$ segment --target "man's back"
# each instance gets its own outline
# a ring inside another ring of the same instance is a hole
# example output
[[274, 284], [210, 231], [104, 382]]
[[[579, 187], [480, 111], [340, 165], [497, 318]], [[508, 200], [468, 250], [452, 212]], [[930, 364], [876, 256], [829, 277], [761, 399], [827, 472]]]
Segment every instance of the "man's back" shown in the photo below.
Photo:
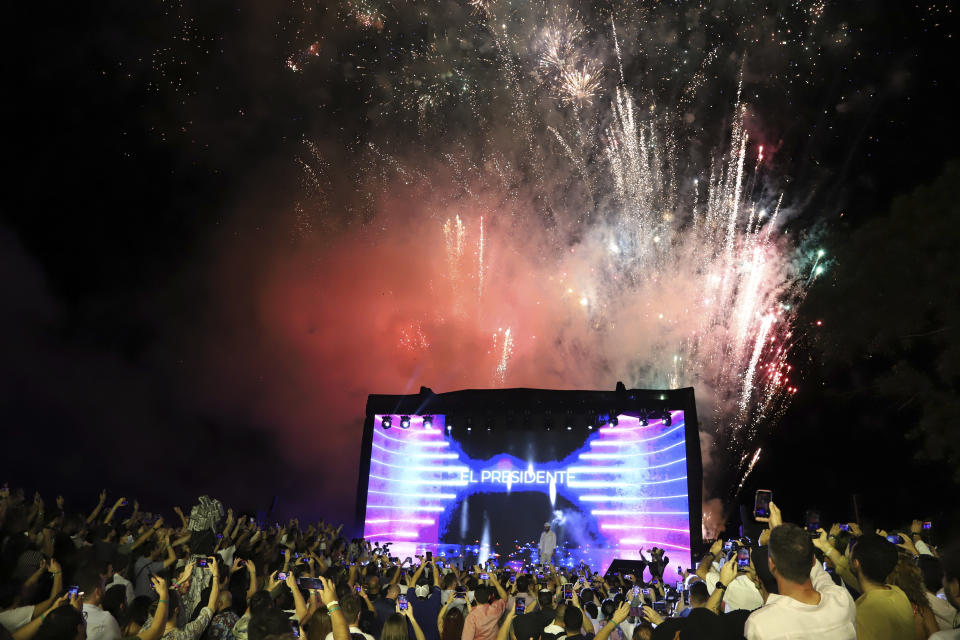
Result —
[[873, 589], [856, 600], [857, 614], [857, 637], [861, 640], [899, 640], [903, 638], [913, 638], [915, 633], [912, 605], [902, 590], [895, 586], [888, 585], [886, 589]]
[[462, 640], [495, 640], [497, 636], [499, 619], [506, 608], [507, 601], [501, 599], [488, 604], [479, 604], [475, 606], [465, 619]]
[[818, 605], [805, 604], [786, 596], [771, 594], [764, 606], [749, 615], [743, 633], [748, 640], [773, 640], [777, 639], [792, 640], [853, 640], [857, 638], [857, 609], [851, 597], [845, 588], [834, 584], [828, 574], [816, 563], [811, 573], [812, 585], [820, 593], [821, 599]]

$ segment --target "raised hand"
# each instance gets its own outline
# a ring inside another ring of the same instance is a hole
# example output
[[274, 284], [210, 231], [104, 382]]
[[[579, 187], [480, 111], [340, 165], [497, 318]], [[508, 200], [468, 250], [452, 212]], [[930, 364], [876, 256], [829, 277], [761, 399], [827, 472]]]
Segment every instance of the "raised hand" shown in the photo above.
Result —
[[712, 556], [717, 556], [721, 550], [723, 546], [723, 542], [722, 538], [717, 538], [711, 546], [709, 552]]
[[168, 600], [168, 586], [166, 580], [163, 578], [155, 575], [150, 577], [152, 585], [160, 600]]
[[320, 577], [321, 587], [318, 592], [321, 602], [326, 606], [337, 600], [336, 589], [334, 584], [328, 579], [324, 577]]
[[737, 563], [734, 561], [727, 561], [720, 570], [720, 581], [725, 585], [729, 585], [737, 576]]
[[653, 624], [658, 626], [664, 622], [664, 618], [651, 607], [647, 605], [643, 606], [644, 617]]
[[822, 528], [817, 529], [818, 537], [812, 540], [813, 544], [819, 549], [825, 553], [827, 553], [832, 546], [829, 540], [826, 531]]
[[613, 622], [618, 626], [624, 622], [627, 618], [629, 616], [630, 606], [629, 602], [625, 600], [619, 606], [613, 614], [612, 617]]
[[769, 522], [769, 527], [772, 529], [783, 524], [782, 514], [778, 506], [772, 501], [769, 504], [770, 513]]

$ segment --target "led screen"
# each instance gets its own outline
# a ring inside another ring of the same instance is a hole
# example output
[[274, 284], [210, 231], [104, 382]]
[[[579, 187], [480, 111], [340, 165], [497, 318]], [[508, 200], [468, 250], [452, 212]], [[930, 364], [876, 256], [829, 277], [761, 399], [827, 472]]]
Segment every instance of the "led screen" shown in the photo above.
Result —
[[537, 545], [544, 523], [549, 521], [558, 541], [553, 563], [571, 566], [582, 560], [601, 570], [614, 558], [638, 558], [638, 549], [664, 548], [671, 559], [665, 578], [672, 579], [677, 566], [690, 566], [690, 529], [684, 412], [672, 411], [669, 420], [651, 420], [644, 426], [636, 416], [620, 415], [616, 426], [551, 431], [516, 430], [488, 433], [485, 429], [446, 425], [443, 415], [432, 416], [432, 425], [424, 426], [422, 417], [412, 417], [409, 429], [400, 429], [400, 416], [389, 416], [394, 428], [383, 429], [381, 414], [374, 419], [363, 537], [373, 541], [392, 542], [392, 555], [406, 557], [428, 550], [446, 558], [495, 557], [502, 563], [538, 562]]

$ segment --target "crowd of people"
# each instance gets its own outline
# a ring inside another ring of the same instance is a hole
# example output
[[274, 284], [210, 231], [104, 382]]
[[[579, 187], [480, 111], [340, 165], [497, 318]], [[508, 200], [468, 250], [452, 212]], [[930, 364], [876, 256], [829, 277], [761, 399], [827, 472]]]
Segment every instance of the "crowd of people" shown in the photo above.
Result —
[[960, 639], [960, 554], [948, 547], [940, 552], [918, 520], [896, 532], [865, 532], [855, 523], [835, 524], [828, 530], [785, 524], [775, 503], [759, 540], [719, 540], [674, 584], [663, 579], [669, 559], [661, 549], [653, 549], [642, 573], [597, 573], [598, 567], [464, 565], [431, 556], [393, 557], [389, 545], [343, 537], [341, 528], [322, 522], [302, 526], [298, 520], [266, 525], [248, 514], [236, 513], [204, 495], [187, 515], [177, 507], [173, 524], [121, 497], [109, 505], [105, 491], [91, 514], [68, 513], [60, 496], [50, 510], [40, 496], [5, 488], [0, 495], [0, 640], [115, 640], [134, 637], [144, 640], [644, 640], [705, 638], [866, 640]]

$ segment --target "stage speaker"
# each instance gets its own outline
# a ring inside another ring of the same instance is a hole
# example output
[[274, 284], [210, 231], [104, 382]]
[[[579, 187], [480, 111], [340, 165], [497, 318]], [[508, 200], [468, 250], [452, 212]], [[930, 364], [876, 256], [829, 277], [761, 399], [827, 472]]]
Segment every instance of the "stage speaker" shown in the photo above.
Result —
[[637, 579], [642, 579], [643, 572], [646, 567], [646, 563], [642, 560], [624, 559], [614, 559], [607, 569], [604, 575], [606, 577], [610, 576], [613, 572], [622, 576], [627, 574], [634, 575]]

